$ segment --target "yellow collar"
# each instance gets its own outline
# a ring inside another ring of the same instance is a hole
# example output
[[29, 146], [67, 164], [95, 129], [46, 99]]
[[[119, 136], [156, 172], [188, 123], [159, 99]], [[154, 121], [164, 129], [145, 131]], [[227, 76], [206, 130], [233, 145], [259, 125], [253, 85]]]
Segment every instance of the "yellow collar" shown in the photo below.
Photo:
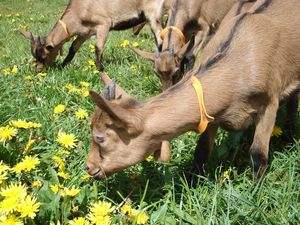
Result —
[[160, 38], [163, 40], [166, 34], [169, 30], [172, 30], [176, 32], [179, 37], [182, 44], [185, 45], [186, 42], [185, 37], [181, 30], [178, 28], [174, 26], [169, 26], [165, 28], [160, 32]]
[[58, 20], [59, 23], [63, 28], [68, 37], [68, 39], [70, 35], [68, 31], [67, 26], [65, 22], [61, 20]]
[[205, 104], [204, 106], [203, 90], [202, 86], [199, 80], [194, 76], [192, 76], [191, 81], [192, 79], [192, 84], [196, 92], [198, 98], [200, 113], [200, 122], [198, 126], [198, 129], [199, 133], [203, 133], [206, 130], [208, 123], [213, 121], [214, 119], [214, 117], [209, 116], [206, 111]]

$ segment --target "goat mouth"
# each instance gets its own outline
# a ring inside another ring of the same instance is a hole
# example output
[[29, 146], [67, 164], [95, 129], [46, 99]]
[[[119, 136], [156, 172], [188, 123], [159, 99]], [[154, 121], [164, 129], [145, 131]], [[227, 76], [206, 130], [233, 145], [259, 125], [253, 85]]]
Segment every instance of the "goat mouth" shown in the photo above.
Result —
[[94, 179], [99, 180], [103, 180], [104, 178], [101, 172], [101, 170], [99, 167], [98, 171], [97, 171], [92, 175]]

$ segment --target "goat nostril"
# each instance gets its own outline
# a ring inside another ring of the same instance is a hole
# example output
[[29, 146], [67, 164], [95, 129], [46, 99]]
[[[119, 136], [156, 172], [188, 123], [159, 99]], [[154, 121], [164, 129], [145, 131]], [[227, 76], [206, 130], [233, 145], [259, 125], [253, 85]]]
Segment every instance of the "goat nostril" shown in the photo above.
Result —
[[86, 167], [85, 167], [87, 171], [89, 170], [89, 166], [87, 164]]

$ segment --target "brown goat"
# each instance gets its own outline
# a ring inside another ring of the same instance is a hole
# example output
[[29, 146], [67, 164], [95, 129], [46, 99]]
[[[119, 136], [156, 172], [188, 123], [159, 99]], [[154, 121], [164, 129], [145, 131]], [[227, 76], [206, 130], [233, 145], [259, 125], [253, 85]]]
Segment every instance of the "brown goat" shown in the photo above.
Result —
[[183, 73], [191, 69], [194, 63], [195, 58], [199, 51], [204, 45], [204, 43], [210, 33], [214, 32], [230, 9], [238, 0], [174, 0], [172, 10], [169, 11], [167, 26], [162, 34], [163, 38], [162, 48], [155, 53], [151, 53], [140, 50], [136, 48], [133, 48], [134, 52], [146, 59], [152, 61], [154, 64], [154, 69], [161, 81], [164, 90], [176, 83], [182, 78]]
[[81, 0], [71, 0], [61, 18], [54, 26], [47, 36], [44, 43], [38, 40], [42, 39], [34, 36], [29, 32], [21, 32], [23, 35], [31, 40], [31, 49], [35, 49], [38, 51], [32, 52], [36, 59], [39, 71], [44, 65], [52, 64], [59, 52], [59, 51], [65, 43], [73, 36], [77, 36], [70, 47], [69, 52], [62, 65], [64, 66], [70, 63], [81, 46], [87, 39], [93, 35], [96, 35], [97, 39], [96, 44], [96, 65], [100, 68], [102, 68], [101, 60], [102, 58], [103, 50], [107, 35], [110, 30], [121, 30], [130, 28], [143, 22], [149, 22], [151, 28], [156, 38], [157, 43], [161, 45], [161, 40], [159, 35], [162, 28], [162, 15], [169, 0], [119, 0], [115, 1], [95, 0], [79, 1]]
[[228, 20], [222, 24], [216, 34], [206, 46], [203, 57], [197, 70], [192, 71], [177, 84], [161, 94], [144, 102], [139, 102], [127, 95], [118, 87], [114, 99], [107, 99], [92, 91], [90, 93], [93, 100], [97, 106], [92, 119], [92, 142], [87, 161], [88, 172], [97, 179], [103, 178], [143, 160], [154, 151], [160, 147], [163, 140], [170, 140], [187, 131], [197, 129], [200, 120], [205, 117], [199, 113], [199, 100], [192, 85], [191, 76], [196, 78], [202, 83], [204, 102], [208, 114], [215, 118], [208, 126], [205, 132], [201, 135], [195, 155], [202, 157], [195, 158], [195, 165], [202, 167], [213, 149], [215, 135], [218, 127], [230, 130], [238, 130], [245, 129], [254, 122], [256, 128], [250, 151], [255, 173], [258, 177], [263, 174], [267, 166], [268, 159], [269, 143], [274, 125], [279, 102], [300, 90], [300, 0], [258, 0], [247, 12]]

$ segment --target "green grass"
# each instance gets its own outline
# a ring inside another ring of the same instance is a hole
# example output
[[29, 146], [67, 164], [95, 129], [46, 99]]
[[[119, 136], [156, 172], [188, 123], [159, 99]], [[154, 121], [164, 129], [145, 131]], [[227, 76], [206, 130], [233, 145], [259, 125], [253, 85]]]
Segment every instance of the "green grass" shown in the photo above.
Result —
[[[165, 164], [146, 161], [113, 176], [105, 182], [81, 179], [86, 173], [84, 168], [86, 156], [89, 149], [91, 132], [88, 119], [80, 120], [76, 118], [74, 113], [80, 108], [86, 109], [91, 116], [94, 106], [89, 97], [85, 97], [81, 94], [68, 92], [64, 85], [71, 84], [81, 89], [80, 82], [85, 81], [90, 83], [89, 89], [100, 91], [103, 87], [94, 69], [88, 65], [88, 60], [95, 57], [88, 47], [94, 40], [87, 41], [69, 66], [63, 70], [56, 66], [46, 69], [47, 76], [43, 76], [34, 72], [34, 63], [27, 40], [16, 31], [20, 25], [27, 25], [29, 30], [36, 34], [46, 34], [63, 12], [68, 1], [2, 0], [0, 7], [0, 127], [8, 125], [11, 120], [21, 119], [41, 123], [42, 127], [35, 130], [19, 130], [17, 136], [9, 142], [0, 143], [0, 160], [12, 167], [23, 158], [19, 153], [25, 146], [30, 136], [37, 141], [29, 154], [38, 156], [41, 162], [37, 169], [29, 173], [19, 174], [10, 173], [5, 183], [0, 181], [0, 189], [12, 182], [20, 182], [30, 187], [34, 180], [43, 180], [43, 186], [39, 189], [29, 188], [29, 192], [35, 194], [42, 205], [34, 220], [24, 219], [25, 224], [56, 224], [58, 220], [64, 224], [74, 217], [87, 214], [91, 203], [97, 200], [105, 200], [117, 207], [127, 196], [132, 203], [132, 207], [140, 208], [150, 216], [149, 224], [300, 224], [300, 180], [299, 174], [300, 162], [299, 123], [295, 144], [291, 146], [284, 146], [280, 139], [275, 137], [271, 139], [270, 165], [265, 176], [259, 181], [253, 179], [248, 151], [254, 130], [242, 133], [227, 133], [219, 130], [214, 154], [210, 162], [207, 174], [191, 186], [184, 177], [189, 175], [195, 144], [199, 134], [185, 134], [172, 141], [172, 160]], [[130, 30], [121, 32], [111, 32], [106, 43], [104, 55], [104, 67], [108, 75], [113, 78], [129, 93], [139, 99], [145, 99], [160, 93], [161, 87], [158, 79], [154, 74], [151, 63], [136, 56], [128, 47], [123, 48], [119, 46], [125, 39], [138, 42], [143, 49], [152, 50], [154, 46], [154, 41], [148, 27], [135, 37]], [[55, 141], [59, 130], [75, 134], [78, 141], [77, 147], [70, 150], [70, 156], [63, 156], [66, 162], [66, 171], [71, 174], [70, 179], [63, 180], [57, 177], [57, 166], [51, 158], [62, 147]], [[80, 194], [73, 199], [65, 199], [52, 192], [49, 186], [58, 182], [67, 187], [74, 186], [81, 189]], [[112, 216], [112, 222], [118, 224], [125, 223], [126, 219], [117, 209]], [[53, 108], [59, 104], [66, 104], [66, 111], [56, 116], [53, 115]], [[18, 67], [18, 72], [4, 75], [3, 69], [12, 68], [14, 65]], [[278, 126], [282, 126], [285, 112], [279, 112]], [[76, 213], [69, 211], [73, 206], [79, 206]], [[62, 62], [63, 57], [58, 57], [57, 66]], [[65, 45], [65, 56], [70, 44]], [[32, 80], [25, 79], [30, 75]]]

